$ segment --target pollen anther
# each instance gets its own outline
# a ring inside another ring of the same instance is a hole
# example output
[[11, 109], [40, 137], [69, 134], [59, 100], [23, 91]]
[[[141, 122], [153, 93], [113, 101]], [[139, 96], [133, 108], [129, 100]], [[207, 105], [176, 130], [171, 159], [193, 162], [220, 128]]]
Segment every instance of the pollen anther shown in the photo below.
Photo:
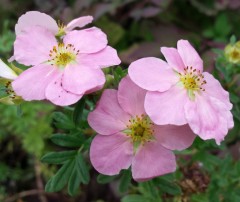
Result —
[[59, 67], [64, 67], [70, 63], [76, 61], [76, 57], [79, 53], [79, 50], [76, 51], [76, 50], [72, 44], [68, 44], [66, 45], [62, 43], [59, 43], [57, 47], [55, 45], [51, 51], [50, 49], [50, 54], [48, 55], [52, 58], [48, 61], [51, 65], [55, 65]]

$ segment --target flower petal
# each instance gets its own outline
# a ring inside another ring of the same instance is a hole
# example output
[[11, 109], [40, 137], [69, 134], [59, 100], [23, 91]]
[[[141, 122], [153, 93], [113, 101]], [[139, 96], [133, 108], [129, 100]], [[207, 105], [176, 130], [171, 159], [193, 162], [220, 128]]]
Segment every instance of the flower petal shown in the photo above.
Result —
[[192, 67], [201, 71], [202, 73], [203, 69], [203, 62], [196, 50], [193, 47], [189, 42], [190, 41], [184, 40], [179, 40], [177, 44], [177, 48], [180, 55], [186, 67]]
[[121, 61], [118, 56], [116, 50], [109, 46], [107, 46], [107, 47], [100, 51], [96, 53], [90, 54], [80, 54], [79, 57], [79, 62], [80, 62], [87, 65], [88, 66], [97, 66], [101, 68], [103, 68], [111, 66], [118, 65], [122, 62]]
[[215, 139], [218, 144], [222, 141], [227, 134], [228, 130], [229, 127], [233, 126], [233, 120], [230, 111], [229, 111], [224, 103], [212, 97], [208, 97], [199, 95], [197, 95], [194, 102], [192, 101], [187, 101], [185, 106], [185, 110], [186, 118], [188, 121], [189, 125], [193, 131], [193, 132], [197, 134], [204, 140], [211, 139]]
[[162, 46], [161, 51], [167, 61], [169, 66], [175, 70], [179, 72], [182, 72], [184, 70], [185, 66], [180, 55], [179, 54], [176, 48], [171, 48], [163, 47]]
[[100, 134], [105, 135], [110, 135], [120, 131], [126, 129], [126, 125], [127, 125], [130, 118], [131, 118], [129, 114], [126, 113], [120, 106], [117, 99], [117, 91], [115, 90], [110, 90], [110, 89], [104, 91], [100, 100], [97, 105], [96, 109], [92, 112], [89, 113], [88, 118], [88, 122], [91, 127]]
[[77, 64], [71, 64], [64, 69], [63, 81], [63, 85], [64, 89], [73, 93], [78, 94], [84, 94], [85, 92], [95, 88], [105, 83], [105, 78], [104, 74], [101, 69], [96, 69], [89, 67]]
[[66, 28], [66, 31], [70, 31], [76, 28], [80, 28], [83, 27], [88, 24], [92, 22], [93, 21], [93, 17], [91, 16], [82, 16], [84, 17], [80, 17], [73, 20], [69, 22]]
[[0, 59], [0, 77], [7, 78], [5, 79], [15, 80], [13, 79], [17, 78], [17, 74], [8, 66]]
[[216, 79], [210, 74], [206, 72], [203, 73], [203, 74], [206, 81], [206, 84], [202, 87], [205, 88], [205, 93], [206, 93], [210, 96], [220, 100], [222, 102], [224, 102], [229, 110], [232, 109], [232, 104], [230, 103], [229, 94], [228, 92], [224, 90], [219, 81]]
[[129, 76], [126, 76], [120, 81], [118, 89], [118, 100], [121, 107], [127, 112], [133, 116], [144, 114], [146, 114], [144, 108], [144, 102], [146, 94], [146, 90], [143, 89], [139, 87], [131, 80]]
[[29, 66], [30, 65], [37, 65], [42, 63], [48, 60], [50, 51], [53, 47], [57, 45], [57, 42], [54, 36], [50, 31], [46, 29], [41, 27], [36, 26], [26, 29], [24, 33], [17, 35], [16, 40], [14, 44], [14, 56], [15, 60], [22, 64]]
[[188, 98], [187, 93], [185, 90], [178, 86], [175, 86], [164, 92], [160, 93], [161, 92], [147, 92], [145, 102], [145, 108], [146, 112], [152, 120], [155, 123], [159, 125], [171, 124], [176, 125], [183, 125], [187, 123], [186, 118], [185, 120], [184, 106]]
[[55, 35], [58, 31], [58, 26], [55, 20], [50, 16], [46, 14], [42, 13], [38, 11], [31, 11], [27, 12], [18, 19], [18, 23], [16, 24], [15, 29], [16, 35], [18, 35], [20, 34], [28, 28], [34, 26], [40, 26], [48, 30], [53, 34]]
[[102, 50], [103, 49], [107, 46], [107, 39], [106, 34], [102, 32], [99, 28], [94, 27], [92, 28], [86, 29], [78, 31], [72, 31], [68, 33], [67, 34], [63, 39], [65, 44], [73, 44], [76, 49], [80, 51], [80, 55], [82, 53], [95, 53]]
[[132, 173], [134, 180], [139, 181], [143, 181], [148, 180], [155, 177], [173, 172], [176, 170], [176, 161], [173, 152], [163, 147], [157, 142], [150, 142], [143, 145], [137, 152], [133, 159], [132, 166]]
[[90, 149], [90, 159], [93, 166], [97, 171], [103, 174], [108, 175], [114, 175], [119, 174], [119, 172], [123, 169], [128, 169], [130, 166], [132, 161], [133, 153], [133, 146], [130, 140], [126, 135], [119, 133], [107, 136], [97, 135], [93, 140]]
[[155, 125], [154, 128], [154, 132], [155, 136], [161, 145], [162, 145], [166, 148], [172, 150], [182, 150], [187, 148], [191, 146], [196, 136], [192, 131], [188, 125], [179, 126], [169, 125], [159, 126]]
[[41, 64], [36, 66], [35, 66], [28, 69], [22, 73], [12, 82], [12, 86], [16, 94], [20, 96], [25, 100], [27, 101], [36, 100], [42, 100], [46, 98], [45, 95], [45, 90], [51, 81], [55, 80], [59, 74], [58, 70], [50, 65], [45, 64]]
[[56, 105], [62, 106], [66, 106], [71, 105], [75, 103], [80, 100], [83, 95], [81, 93], [80, 95], [74, 94], [63, 89], [62, 84], [62, 74], [60, 74], [57, 79], [54, 80], [47, 86], [45, 96], [46, 94], [46, 99], [50, 100], [50, 101]]
[[160, 92], [168, 90], [172, 85], [176, 83], [178, 79], [176, 75], [172, 69], [170, 69], [168, 65], [163, 61], [157, 58], [151, 57], [147, 57], [149, 58], [143, 58], [136, 61], [130, 64], [128, 71], [130, 77], [132, 81], [142, 88], [151, 91], [160, 91]]

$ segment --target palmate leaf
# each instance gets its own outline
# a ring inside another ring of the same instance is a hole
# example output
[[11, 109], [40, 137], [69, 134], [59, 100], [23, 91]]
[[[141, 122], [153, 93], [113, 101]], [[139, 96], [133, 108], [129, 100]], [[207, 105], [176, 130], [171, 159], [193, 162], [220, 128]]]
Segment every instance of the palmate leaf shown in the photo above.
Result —
[[131, 182], [132, 177], [131, 172], [130, 170], [124, 170], [120, 180], [119, 189], [120, 192], [126, 192], [128, 189]]
[[58, 134], [54, 134], [53, 136], [52, 134], [51, 141], [57, 145], [65, 147], [80, 147], [82, 144], [82, 139], [78, 136], [74, 135]]
[[78, 151], [73, 150], [71, 151], [54, 152], [52, 152], [48, 153], [42, 157], [41, 161], [45, 163], [56, 164], [65, 164], [68, 160], [72, 159], [76, 156], [77, 152]]
[[54, 112], [52, 115], [53, 121], [54, 119], [54, 124], [57, 128], [61, 129], [70, 130], [75, 128], [75, 126], [72, 121], [68, 116], [61, 112]]
[[85, 106], [85, 98], [83, 98], [79, 100], [74, 109], [73, 114], [73, 122], [75, 125], [79, 124], [83, 117], [82, 118], [84, 108]]
[[47, 183], [45, 187], [45, 191], [48, 192], [55, 192], [59, 191], [64, 188], [64, 187], [67, 183], [74, 167], [74, 160], [68, 160], [58, 171]]
[[84, 184], [88, 184], [90, 179], [90, 177], [89, 173], [88, 168], [84, 160], [82, 155], [79, 153], [78, 154], [75, 158], [74, 167], [71, 174], [68, 185], [68, 193], [71, 195], [75, 195], [79, 188], [81, 182]]
[[[79, 188], [81, 183], [85, 184], [89, 183], [90, 178], [89, 171], [89, 170], [83, 157], [81, 153], [79, 153], [76, 151], [66, 151], [64, 152], [53, 152], [46, 155], [42, 158], [43, 163], [44, 162], [51, 163], [63, 163], [62, 167], [58, 170], [58, 171], [47, 183], [45, 187], [45, 191], [48, 192], [55, 192], [59, 191], [64, 188], [67, 184], [68, 182], [68, 193], [71, 195], [75, 195], [77, 192]], [[54, 156], [57, 157], [57, 160], [54, 160]]]
[[100, 184], [106, 184], [111, 182], [118, 176], [116, 175], [112, 176], [102, 175], [104, 174], [99, 174], [97, 178], [97, 182]]

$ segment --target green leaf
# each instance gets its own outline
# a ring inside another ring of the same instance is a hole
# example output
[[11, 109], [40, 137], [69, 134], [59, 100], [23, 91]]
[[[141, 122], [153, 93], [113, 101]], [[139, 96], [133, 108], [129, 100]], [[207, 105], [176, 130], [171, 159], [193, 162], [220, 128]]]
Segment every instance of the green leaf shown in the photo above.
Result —
[[125, 170], [124, 169], [123, 174], [120, 181], [119, 187], [119, 191], [122, 192], [126, 192], [128, 189], [129, 185], [131, 181], [131, 171], [129, 170]]
[[71, 120], [68, 116], [61, 112], [55, 112], [52, 114], [53, 120], [54, 118], [54, 123], [57, 128], [64, 129], [68, 130], [76, 128], [75, 127], [75, 126]]
[[145, 196], [152, 199], [157, 199], [159, 197], [159, 193], [157, 188], [153, 183], [153, 181], [148, 181], [140, 183], [139, 191]]
[[181, 194], [181, 188], [177, 185], [174, 183], [169, 181], [169, 180], [162, 178], [157, 178], [159, 179], [155, 179], [157, 180], [157, 184], [161, 191], [164, 192], [165, 192], [172, 195], [176, 195]]
[[113, 181], [117, 176], [118, 175], [110, 176], [99, 174], [97, 178], [97, 182], [100, 184], [105, 184]]
[[71, 175], [69, 180], [68, 187], [68, 193], [72, 196], [76, 195], [76, 194], [79, 189], [81, 181], [81, 177], [79, 173], [80, 173], [77, 168], [76, 164], [76, 160], [74, 166], [74, 167]]
[[83, 112], [85, 105], [85, 98], [81, 98], [83, 99], [80, 99], [76, 105], [74, 110], [73, 113], [73, 121], [75, 125], [79, 124], [82, 119]]
[[48, 192], [54, 192], [54, 188], [52, 183], [53, 179], [53, 177], [51, 177], [48, 181], [46, 185], [45, 186], [45, 191]]
[[123, 197], [121, 201], [122, 202], [146, 202], [150, 201], [146, 198], [140, 195], [130, 195]]
[[55, 152], [52, 152], [48, 153], [42, 157], [41, 161], [45, 163], [56, 164], [63, 164], [70, 159], [73, 159], [77, 153], [78, 152], [74, 150], [72, 151]]
[[77, 169], [79, 172], [79, 176], [83, 184], [88, 184], [90, 179], [89, 171], [85, 161], [81, 153], [78, 153], [77, 157], [76, 155], [76, 165]]
[[82, 141], [79, 137], [74, 135], [58, 134], [54, 134], [51, 138], [52, 142], [56, 144], [57, 145], [65, 147], [80, 147], [82, 145]]
[[[62, 166], [53, 178], [50, 184], [50, 190], [56, 192], [59, 191], [64, 188], [64, 187], [67, 183], [72, 173], [73, 167], [74, 169], [74, 164], [75, 164], [74, 160], [69, 160]], [[45, 190], [48, 191], [50, 191], [49, 190]]]

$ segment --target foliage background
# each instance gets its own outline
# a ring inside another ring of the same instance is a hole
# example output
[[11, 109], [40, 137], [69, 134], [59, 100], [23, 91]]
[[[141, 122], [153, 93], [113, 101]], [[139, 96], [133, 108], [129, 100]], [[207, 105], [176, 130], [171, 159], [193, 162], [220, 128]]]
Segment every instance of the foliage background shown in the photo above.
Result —
[[[240, 66], [231, 64], [227, 61], [222, 52], [216, 49], [223, 49], [229, 42], [230, 36], [235, 35], [238, 39], [240, 35], [240, 1], [236, 0], [114, 0], [103, 0], [0, 0], [0, 57], [6, 60], [11, 56], [14, 37], [14, 26], [19, 16], [30, 10], [36, 10], [44, 12], [66, 23], [76, 17], [86, 15], [93, 15], [95, 19], [94, 24], [107, 33], [110, 45], [117, 49], [122, 61], [121, 67], [126, 68], [134, 60], [148, 56], [162, 57], [159, 50], [159, 46], [176, 46], [176, 41], [181, 38], [190, 40], [199, 52], [204, 60], [205, 71], [212, 72], [221, 82], [225, 89], [231, 91], [231, 100], [234, 104], [235, 126], [227, 137], [225, 142], [219, 147], [212, 141], [203, 141], [197, 138], [192, 147], [185, 151], [177, 153], [179, 167], [176, 173], [155, 179], [149, 182], [138, 184], [130, 179], [130, 171], [125, 171], [119, 176], [115, 177], [98, 176], [98, 173], [88, 166], [91, 175], [89, 184], [81, 185], [74, 196], [70, 197], [67, 193], [67, 188], [57, 193], [45, 193], [43, 189], [49, 178], [55, 174], [58, 169], [58, 165], [49, 165], [39, 161], [43, 155], [51, 151], [66, 151], [66, 148], [57, 146], [49, 140], [53, 133], [65, 133], [77, 136], [87, 149], [93, 134], [84, 119], [87, 115], [87, 110], [83, 111], [83, 120], [77, 120], [73, 107], [59, 108], [45, 102], [25, 103], [20, 107], [0, 105], [0, 201], [53, 202], [57, 201], [66, 202], [80, 201], [85, 202], [144, 202], [171, 201], [216, 202], [220, 201], [229, 202], [240, 202], [240, 163], [239, 159], [240, 153], [240, 123], [240, 97], [239, 78]], [[119, 80], [124, 73], [120, 68], [114, 70], [115, 81], [108, 85], [115, 88]], [[90, 95], [86, 99], [86, 109], [91, 110], [96, 101]], [[87, 152], [83, 149], [83, 157], [89, 162]]]

